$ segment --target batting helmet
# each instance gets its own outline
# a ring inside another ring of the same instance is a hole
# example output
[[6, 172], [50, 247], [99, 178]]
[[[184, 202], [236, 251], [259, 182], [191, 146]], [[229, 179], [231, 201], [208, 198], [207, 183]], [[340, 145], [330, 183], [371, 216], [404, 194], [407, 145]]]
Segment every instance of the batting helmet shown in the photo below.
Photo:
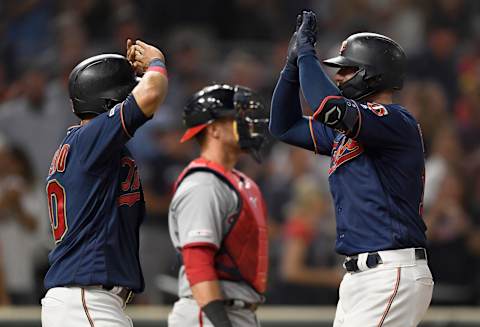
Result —
[[268, 133], [268, 126], [269, 116], [268, 112], [258, 96], [251, 89], [241, 86], [232, 86], [224, 84], [215, 84], [206, 87], [193, 95], [187, 103], [184, 109], [183, 116], [184, 125], [188, 128], [180, 142], [185, 142], [199, 133], [211, 123], [217, 119], [230, 117], [234, 119], [236, 123], [236, 131], [238, 135], [238, 142], [241, 149], [248, 151], [258, 162], [261, 159], [260, 152]]
[[374, 93], [388, 89], [398, 90], [402, 88], [405, 73], [406, 57], [404, 51], [399, 44], [387, 37], [379, 34], [371, 33], [359, 33], [349, 36], [342, 44], [339, 56], [322, 61], [327, 66], [339, 68], [346, 67], [357, 67], [358, 71], [351, 79], [343, 83], [339, 86], [342, 93], [345, 97], [356, 100], [362, 99]]
[[81, 119], [88, 115], [98, 115], [108, 110], [125, 99], [138, 82], [136, 75], [131, 65], [125, 57], [117, 54], [105, 54], [92, 57], [85, 60], [78, 64], [71, 72], [69, 78], [69, 92], [73, 107], [73, 112]]

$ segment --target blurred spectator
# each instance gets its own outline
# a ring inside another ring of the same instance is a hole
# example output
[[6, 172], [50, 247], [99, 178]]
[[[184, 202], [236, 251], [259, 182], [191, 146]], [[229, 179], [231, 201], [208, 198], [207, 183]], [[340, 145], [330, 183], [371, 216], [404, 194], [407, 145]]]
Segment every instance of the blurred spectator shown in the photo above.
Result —
[[418, 2], [414, 0], [394, 0], [392, 1], [383, 1], [389, 8], [388, 16], [385, 20], [387, 25], [385, 31], [386, 35], [390, 36], [402, 46], [408, 56], [412, 56], [420, 49], [421, 49], [425, 41], [425, 19], [423, 11], [419, 10], [417, 6]]
[[30, 67], [23, 75], [21, 81], [21, 96], [0, 105], [0, 130], [10, 141], [24, 148], [32, 159], [33, 174], [39, 178], [46, 176], [49, 166], [57, 145], [65, 135], [67, 126], [74, 121], [68, 100], [62, 93], [59, 97], [59, 90], [56, 85], [48, 83], [48, 76], [43, 68], [37, 67]]
[[468, 210], [472, 215], [477, 226], [480, 226], [480, 149], [475, 153], [468, 157], [469, 166], [467, 166], [466, 175], [470, 177], [467, 181], [467, 206]]
[[[112, 2], [120, 2], [110, 0], [106, 1], [102, 0], [84, 0], [80, 1], [76, 0], [64, 0], [58, 2], [58, 7], [59, 5], [62, 12], [75, 13], [84, 28], [87, 37], [95, 42], [108, 40], [109, 39], [112, 27], [112, 16], [117, 13], [113, 9]], [[116, 8], [117, 10], [121, 10], [121, 8]]]
[[[55, 64], [53, 64], [51, 68], [55, 70], [56, 76], [66, 90], [69, 75], [72, 69], [92, 52], [96, 54], [104, 51], [95, 51], [98, 49], [91, 49], [94, 47], [93, 42], [89, 42], [87, 35], [79, 17], [74, 11], [65, 11], [58, 15], [56, 22], [56, 53], [53, 55]], [[68, 94], [66, 92], [64, 96], [68, 98]]]
[[472, 1], [464, 0], [428, 0], [427, 16], [426, 18], [430, 26], [440, 25], [447, 26], [452, 29], [456, 36], [462, 40], [469, 38], [471, 34], [473, 22], [472, 17], [474, 13], [472, 6]]
[[[2, 257], [0, 257], [0, 307], [2, 306], [9, 305], [11, 304], [7, 292], [5, 278], [5, 274], [4, 270], [3, 261], [4, 261]], [[0, 246], [0, 252], [3, 252], [1, 248]]]
[[437, 83], [424, 81], [416, 81], [414, 82], [408, 82], [401, 94], [400, 103], [407, 108], [414, 115], [421, 127], [425, 149], [427, 156], [431, 153], [436, 134], [446, 126], [450, 128], [454, 127], [454, 121], [447, 110], [448, 106], [447, 100], [441, 88]]
[[329, 205], [329, 194], [326, 189], [322, 189], [316, 181], [305, 176], [296, 180], [293, 188], [294, 192], [294, 197], [290, 204], [289, 218], [283, 228], [280, 269], [280, 283], [274, 287], [279, 293], [274, 293], [277, 303], [296, 305], [335, 304], [337, 300], [337, 290], [344, 273], [344, 270], [339, 263], [340, 257], [334, 253], [335, 235], [335, 223]]
[[36, 297], [36, 288], [34, 275], [35, 253], [39, 246], [38, 232], [40, 224], [39, 219], [45, 217], [38, 214], [38, 195], [35, 191], [34, 186], [35, 181], [32, 174], [31, 164], [25, 154], [20, 148], [9, 146], [1, 150], [2, 162], [6, 165], [2, 166], [3, 173], [0, 179], [0, 234], [3, 263], [5, 271], [6, 288], [10, 299], [13, 304], [36, 304], [38, 301]]
[[453, 110], [452, 106], [458, 94], [458, 79], [456, 69], [459, 42], [454, 30], [448, 25], [433, 25], [428, 32], [427, 39], [428, 46], [423, 52], [416, 56], [410, 57], [408, 66], [410, 70], [409, 74], [417, 79], [426, 80], [433, 80], [440, 84], [443, 88], [442, 92], [444, 92], [447, 96], [449, 112]]
[[431, 268], [435, 283], [432, 302], [436, 304], [463, 305], [474, 305], [478, 296], [476, 288], [478, 269], [477, 265], [478, 257], [471, 245], [470, 238], [475, 236], [472, 232], [472, 222], [471, 218], [464, 208], [464, 186], [459, 175], [450, 169], [439, 186], [439, 191], [436, 201], [426, 213], [425, 220], [428, 229], [427, 233], [429, 253], [429, 264]]
[[261, 61], [252, 54], [241, 50], [235, 50], [228, 54], [223, 65], [222, 80], [231, 85], [242, 85], [252, 89], [266, 98], [266, 94], [265, 89], [267, 85], [266, 80], [266, 72]]
[[480, 101], [480, 47], [477, 46], [476, 51], [463, 56], [459, 64], [459, 79], [461, 90], [461, 94], [456, 103], [455, 108], [455, 114], [463, 146], [468, 153], [480, 147], [480, 109], [479, 105]]
[[32, 60], [32, 53], [38, 58], [50, 51], [48, 45], [52, 45], [51, 23], [54, 12], [53, 13], [54, 0], [3, 0], [4, 12], [3, 23], [5, 23], [5, 29], [3, 41], [9, 53], [6, 59], [10, 64], [6, 67], [9, 69], [8, 76], [13, 77], [21, 68]]
[[464, 155], [462, 148], [455, 131], [449, 124], [445, 123], [440, 125], [435, 135], [433, 135], [434, 141], [430, 155], [426, 161], [425, 170], [426, 168], [424, 199], [424, 207], [427, 209], [439, 200], [437, 198], [439, 193], [444, 179], [453, 171], [462, 171], [464, 162], [463, 159]]
[[178, 27], [173, 30], [167, 43], [166, 49], [168, 49], [166, 59], [169, 65], [169, 74], [171, 75], [169, 81], [169, 91], [165, 103], [169, 115], [180, 118], [183, 107], [190, 96], [194, 93], [202, 89], [206, 82], [210, 82], [213, 74], [217, 67], [213, 64], [216, 53], [210, 35], [204, 31], [198, 28], [192, 28]]

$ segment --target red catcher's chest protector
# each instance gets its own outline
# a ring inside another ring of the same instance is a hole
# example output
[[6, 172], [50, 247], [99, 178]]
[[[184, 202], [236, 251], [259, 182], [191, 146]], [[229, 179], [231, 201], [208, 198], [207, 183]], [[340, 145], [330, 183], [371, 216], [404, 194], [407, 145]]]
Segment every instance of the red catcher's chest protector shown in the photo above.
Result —
[[242, 173], [236, 170], [229, 171], [217, 164], [199, 157], [191, 162], [180, 175], [175, 184], [175, 191], [186, 176], [195, 171], [209, 171], [215, 174], [237, 193], [240, 204], [239, 213], [233, 217], [225, 217], [225, 219], [233, 219], [230, 229], [225, 236], [215, 258], [215, 267], [218, 277], [222, 280], [245, 281], [259, 293], [263, 294], [266, 290], [268, 267], [268, 243], [266, 207], [261, 193], [255, 182]]

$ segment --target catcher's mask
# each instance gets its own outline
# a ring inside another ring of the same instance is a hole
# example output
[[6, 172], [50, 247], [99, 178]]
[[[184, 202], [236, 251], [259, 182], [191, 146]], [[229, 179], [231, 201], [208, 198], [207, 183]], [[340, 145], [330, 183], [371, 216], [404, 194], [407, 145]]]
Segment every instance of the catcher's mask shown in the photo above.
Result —
[[269, 117], [268, 112], [257, 94], [247, 87], [237, 85], [233, 87], [225, 84], [215, 84], [206, 87], [192, 96], [185, 107], [183, 114], [183, 119], [184, 125], [188, 128], [181, 140], [182, 143], [194, 137], [210, 124], [217, 119], [230, 117], [234, 119], [239, 145], [241, 149], [250, 153], [257, 162], [261, 162], [261, 150], [267, 137]]

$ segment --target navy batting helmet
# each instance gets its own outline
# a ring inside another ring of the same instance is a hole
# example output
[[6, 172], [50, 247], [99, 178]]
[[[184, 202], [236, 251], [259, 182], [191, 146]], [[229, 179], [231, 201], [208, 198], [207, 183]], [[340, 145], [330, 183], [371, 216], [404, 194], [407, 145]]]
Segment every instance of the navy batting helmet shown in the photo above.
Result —
[[72, 71], [69, 77], [69, 92], [73, 107], [73, 111], [78, 117], [82, 119], [89, 115], [97, 115], [109, 110], [116, 104], [124, 100], [136, 85], [138, 81], [132, 66], [124, 56], [116, 54], [105, 54], [92, 57], [85, 60], [78, 64]]
[[359, 69], [352, 78], [339, 86], [343, 96], [355, 100], [359, 100], [374, 93], [388, 89], [397, 90], [402, 89], [405, 72], [406, 58], [404, 51], [401, 46], [391, 39], [383, 35], [372, 33], [359, 33], [349, 36], [342, 44], [339, 56], [322, 61], [327, 66], [339, 68], [346, 67], [355, 67]]
[[236, 131], [238, 135], [238, 141], [240, 148], [249, 152], [258, 161], [260, 161], [260, 151], [268, 134], [268, 128], [269, 114], [258, 95], [248, 88], [241, 86], [232, 86], [224, 84], [215, 84], [206, 87], [193, 95], [187, 103], [184, 109], [183, 116], [184, 125], [188, 128], [180, 142], [185, 142], [199, 133], [212, 122], [218, 119], [230, 117], [234, 119], [236, 123]]

